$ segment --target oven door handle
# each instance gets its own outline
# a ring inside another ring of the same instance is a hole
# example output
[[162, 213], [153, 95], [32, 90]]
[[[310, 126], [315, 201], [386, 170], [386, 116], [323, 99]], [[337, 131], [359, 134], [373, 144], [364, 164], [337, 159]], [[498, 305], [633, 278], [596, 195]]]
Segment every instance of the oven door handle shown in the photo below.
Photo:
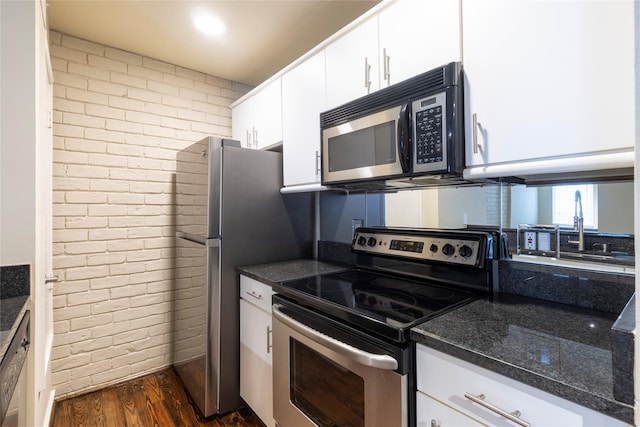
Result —
[[356, 362], [366, 366], [384, 370], [396, 370], [398, 367], [398, 362], [392, 357], [388, 355], [383, 355], [373, 354], [359, 349], [328, 336], [317, 331], [291, 318], [280, 311], [280, 305], [276, 304], [272, 308], [272, 313], [275, 318], [292, 329], [310, 339]]

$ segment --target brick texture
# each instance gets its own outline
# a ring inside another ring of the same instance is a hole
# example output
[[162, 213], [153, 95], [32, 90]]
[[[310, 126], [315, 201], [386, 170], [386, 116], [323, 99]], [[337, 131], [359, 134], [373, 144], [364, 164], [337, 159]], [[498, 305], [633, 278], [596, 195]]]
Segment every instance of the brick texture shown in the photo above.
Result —
[[176, 152], [210, 134], [229, 137], [231, 133], [231, 103], [249, 91], [251, 87], [53, 31], [50, 35], [54, 83], [53, 115], [54, 157], [53, 187], [54, 269], [60, 281], [55, 287], [53, 369], [53, 384], [58, 399], [99, 388], [169, 366], [175, 350], [171, 323], [174, 304], [173, 227], [172, 186]]

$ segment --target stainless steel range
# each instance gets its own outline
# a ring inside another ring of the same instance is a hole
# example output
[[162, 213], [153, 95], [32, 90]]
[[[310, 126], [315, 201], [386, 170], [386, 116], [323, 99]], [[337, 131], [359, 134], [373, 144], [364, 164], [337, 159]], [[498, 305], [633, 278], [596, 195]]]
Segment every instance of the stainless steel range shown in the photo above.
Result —
[[409, 334], [411, 328], [432, 318], [490, 293], [493, 282], [493, 262], [498, 256], [499, 239], [492, 233], [472, 231], [374, 228], [358, 228], [352, 243], [352, 251], [357, 253], [357, 268], [283, 283], [275, 288], [279, 294], [273, 298], [274, 418], [280, 427], [327, 426], [408, 426], [414, 424], [415, 389], [413, 347]]

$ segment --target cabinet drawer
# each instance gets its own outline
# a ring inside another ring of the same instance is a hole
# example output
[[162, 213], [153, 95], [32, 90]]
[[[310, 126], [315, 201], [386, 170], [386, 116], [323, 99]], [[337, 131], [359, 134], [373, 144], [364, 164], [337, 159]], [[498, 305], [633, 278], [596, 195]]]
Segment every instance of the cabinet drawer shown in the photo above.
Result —
[[270, 286], [256, 280], [243, 275], [240, 275], [240, 297], [271, 314], [272, 296], [275, 293]]
[[416, 398], [417, 418], [417, 427], [430, 427], [434, 426], [441, 427], [452, 427], [467, 426], [471, 427], [480, 426], [486, 426], [447, 406], [429, 396], [418, 391]]
[[527, 385], [421, 345], [417, 345], [417, 386], [418, 390], [454, 409], [480, 422], [493, 426], [513, 427], [514, 423], [464, 396], [467, 394], [475, 396], [484, 395], [484, 401], [509, 413], [520, 411], [520, 419], [528, 422], [532, 426], [549, 426], [553, 425], [572, 426], [625, 426], [626, 424], [600, 413]]

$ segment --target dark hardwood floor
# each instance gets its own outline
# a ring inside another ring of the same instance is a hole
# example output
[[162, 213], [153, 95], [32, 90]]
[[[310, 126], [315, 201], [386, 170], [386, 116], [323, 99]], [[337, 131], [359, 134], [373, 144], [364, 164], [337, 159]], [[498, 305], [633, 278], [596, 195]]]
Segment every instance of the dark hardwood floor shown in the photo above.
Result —
[[90, 393], [56, 402], [52, 427], [178, 427], [265, 427], [256, 415], [247, 408], [218, 417], [202, 419], [194, 403], [186, 392], [181, 381], [173, 369], [168, 369]]

